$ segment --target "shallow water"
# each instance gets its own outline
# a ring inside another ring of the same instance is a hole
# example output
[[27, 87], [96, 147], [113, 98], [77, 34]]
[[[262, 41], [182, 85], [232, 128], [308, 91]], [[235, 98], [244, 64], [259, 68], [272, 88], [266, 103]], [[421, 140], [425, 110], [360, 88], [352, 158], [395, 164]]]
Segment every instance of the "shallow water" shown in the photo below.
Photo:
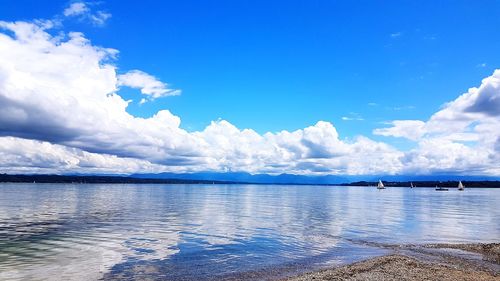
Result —
[[437, 192], [432, 188], [389, 188], [385, 190], [363, 187], [244, 185], [204, 185], [14, 184], [0, 184], [0, 280], [125, 280], [149, 278], [153, 280], [196, 280], [213, 278], [264, 279], [268, 276], [280, 276], [325, 266], [341, 264], [385, 253], [383, 249], [368, 246], [357, 241], [388, 243], [417, 243], [500, 242], [500, 189], [467, 189], [463, 193], [453, 189], [447, 192]]

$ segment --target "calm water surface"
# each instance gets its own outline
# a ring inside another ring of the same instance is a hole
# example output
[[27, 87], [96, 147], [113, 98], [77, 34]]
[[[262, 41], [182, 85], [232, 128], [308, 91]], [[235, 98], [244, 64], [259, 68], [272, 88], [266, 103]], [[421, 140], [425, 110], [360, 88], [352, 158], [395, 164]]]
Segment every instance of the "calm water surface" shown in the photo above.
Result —
[[289, 274], [302, 270], [340, 264], [386, 253], [381, 249], [369, 247], [358, 241], [393, 243], [464, 242], [500, 242], [500, 189], [467, 189], [463, 193], [452, 189], [448, 192], [437, 192], [430, 188], [390, 188], [380, 191], [374, 188], [356, 187], [237, 185], [138, 185], [0, 184], [0, 280], [128, 280], [149, 278], [153, 280], [189, 280], [234, 278], [265, 279], [265, 272]]

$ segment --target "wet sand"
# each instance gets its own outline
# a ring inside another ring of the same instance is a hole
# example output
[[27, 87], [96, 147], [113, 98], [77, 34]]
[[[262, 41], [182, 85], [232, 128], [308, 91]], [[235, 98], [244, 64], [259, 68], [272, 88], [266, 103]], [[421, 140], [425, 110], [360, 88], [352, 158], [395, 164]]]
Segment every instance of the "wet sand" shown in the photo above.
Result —
[[500, 243], [492, 243], [490, 244], [439, 244], [394, 246], [396, 245], [385, 245], [386, 248], [392, 248], [395, 252], [389, 255], [375, 258], [336, 268], [317, 271], [286, 279], [287, 281], [352, 280], [440, 280], [448, 281], [455, 280], [476, 280], [480, 281], [487, 280], [500, 280]]

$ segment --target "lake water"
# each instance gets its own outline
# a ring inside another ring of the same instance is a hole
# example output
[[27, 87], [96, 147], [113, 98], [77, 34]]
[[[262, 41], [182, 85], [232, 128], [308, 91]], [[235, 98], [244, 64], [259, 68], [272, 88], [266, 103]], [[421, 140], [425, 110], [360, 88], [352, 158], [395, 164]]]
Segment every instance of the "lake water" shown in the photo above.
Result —
[[337, 265], [386, 253], [383, 249], [368, 246], [361, 241], [389, 243], [470, 242], [500, 242], [500, 189], [466, 189], [463, 193], [451, 188], [449, 192], [438, 192], [431, 188], [392, 188], [377, 190], [373, 187], [291, 186], [257, 185], [212, 185], [24, 184], [0, 184], [0, 280], [131, 280], [138, 279], [161, 280], [240, 279], [265, 279], [333, 265]]

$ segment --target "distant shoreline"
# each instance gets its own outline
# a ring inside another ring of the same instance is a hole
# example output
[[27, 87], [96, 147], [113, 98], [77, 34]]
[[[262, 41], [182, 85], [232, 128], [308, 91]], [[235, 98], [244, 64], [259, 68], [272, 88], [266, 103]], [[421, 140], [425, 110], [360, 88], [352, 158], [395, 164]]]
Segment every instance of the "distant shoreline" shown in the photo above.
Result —
[[80, 176], [58, 175], [16, 175], [0, 174], [0, 183], [63, 183], [86, 184], [97, 184], [101, 183], [112, 184], [237, 184], [237, 182], [222, 181], [200, 180], [170, 179], [135, 178], [124, 176]]
[[[87, 184], [107, 183], [108, 184], [243, 184], [266, 185], [286, 185], [339, 186], [376, 186], [377, 182], [360, 181], [356, 182], [335, 184], [315, 183], [270, 183], [254, 182], [232, 181], [227, 181], [204, 179], [189, 179], [167, 178], [144, 178], [125, 176], [70, 175], [56, 175], [44, 174], [36, 175], [14, 174], [0, 174], [0, 183], [64, 183]], [[409, 187], [412, 183], [415, 188], [425, 188], [439, 186], [452, 188], [457, 187], [459, 181], [384, 181], [385, 187]], [[500, 181], [462, 181], [466, 188], [500, 188]]]
[[[439, 186], [439, 187], [456, 188], [459, 182], [457, 181], [382, 181], [385, 187], [409, 187], [413, 184], [414, 188], [425, 188]], [[466, 188], [500, 188], [500, 181], [490, 181], [486, 180], [482, 181], [471, 181], [463, 180], [462, 182]], [[377, 186], [377, 182], [358, 181], [359, 182], [346, 183], [340, 184], [338, 185], [345, 186]]]

